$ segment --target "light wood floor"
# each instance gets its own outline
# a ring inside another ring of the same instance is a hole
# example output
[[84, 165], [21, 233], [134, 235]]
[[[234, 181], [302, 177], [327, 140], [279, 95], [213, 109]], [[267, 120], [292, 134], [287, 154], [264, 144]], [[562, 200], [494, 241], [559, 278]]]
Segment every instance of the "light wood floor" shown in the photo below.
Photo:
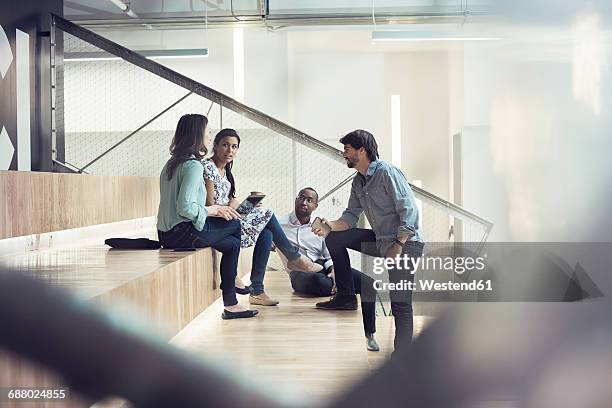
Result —
[[[222, 304], [220, 300], [211, 305], [180, 332], [171, 342], [175, 346], [202, 357], [220, 360], [225, 367], [249, 381], [258, 381], [276, 395], [283, 393], [289, 398], [304, 402], [308, 400], [314, 403], [330, 398], [384, 362], [392, 350], [393, 332], [393, 321], [392, 317], [378, 316], [376, 337], [381, 347], [381, 352], [375, 353], [366, 351], [360, 311], [325, 311], [314, 309], [314, 303], [326, 299], [301, 297], [293, 293], [287, 273], [280, 270], [268, 270], [265, 281], [266, 291], [270, 296], [279, 300], [280, 304], [274, 307], [252, 306], [260, 311], [256, 318], [225, 321], [220, 318]], [[423, 317], [415, 317], [415, 335], [419, 333], [428, 321]], [[248, 296], [239, 296], [239, 302], [248, 307]]]

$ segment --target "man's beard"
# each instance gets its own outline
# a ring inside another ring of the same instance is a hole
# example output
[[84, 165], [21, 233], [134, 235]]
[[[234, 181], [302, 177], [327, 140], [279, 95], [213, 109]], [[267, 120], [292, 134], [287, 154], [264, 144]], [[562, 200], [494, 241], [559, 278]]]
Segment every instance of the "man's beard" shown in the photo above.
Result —
[[354, 168], [356, 164], [356, 160], [354, 158], [350, 158], [346, 160], [347, 162], [347, 167], [350, 168]]

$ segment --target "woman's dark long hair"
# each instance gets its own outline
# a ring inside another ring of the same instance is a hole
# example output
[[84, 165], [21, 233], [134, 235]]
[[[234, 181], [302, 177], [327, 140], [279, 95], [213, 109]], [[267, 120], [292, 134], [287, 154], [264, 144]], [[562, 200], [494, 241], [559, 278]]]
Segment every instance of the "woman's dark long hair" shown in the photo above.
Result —
[[[215, 146], [219, 144], [223, 138], [228, 137], [235, 137], [238, 142], [238, 148], [240, 145], [240, 138], [235, 129], [225, 128], [217, 133], [214, 139], [214, 144]], [[227, 178], [231, 185], [229, 194], [229, 198], [231, 199], [235, 198], [235, 191], [236, 193], [235, 185], [235, 181], [231, 170], [233, 166], [233, 160], [225, 165], [225, 173]]]
[[171, 157], [168, 162], [166, 170], [168, 180], [172, 179], [174, 173], [179, 165], [185, 161], [190, 160], [193, 156], [200, 161], [205, 157], [208, 152], [204, 140], [205, 131], [208, 124], [208, 120], [205, 115], [197, 114], [187, 114], [180, 117], [170, 148]]

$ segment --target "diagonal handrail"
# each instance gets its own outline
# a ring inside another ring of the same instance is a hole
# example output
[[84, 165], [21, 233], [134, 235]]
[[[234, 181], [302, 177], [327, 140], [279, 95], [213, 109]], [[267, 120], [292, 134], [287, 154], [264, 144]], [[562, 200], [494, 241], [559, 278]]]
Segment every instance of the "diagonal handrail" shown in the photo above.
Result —
[[337, 161], [344, 162], [340, 151], [313, 137], [290, 126], [285, 123], [249, 106], [154, 61], [146, 58], [134, 51], [120, 45], [52, 13], [52, 24], [56, 27], [95, 46], [121, 58], [137, 66], [205, 98], [248, 118], [261, 125], [316, 150]]
[[[249, 106], [152, 60], [148, 59], [134, 51], [120, 45], [91, 31], [69, 21], [59, 16], [52, 14], [52, 25], [101, 49], [119, 57], [141, 68], [167, 80], [191, 92], [199, 95], [239, 114], [267, 128], [315, 150], [340, 163], [345, 163], [341, 151], [275, 118]], [[455, 217], [476, 221], [484, 225], [486, 230], [483, 240], [487, 237], [493, 225], [491, 222], [459, 206], [433, 194], [421, 188], [411, 184], [411, 187], [417, 196], [425, 198], [446, 209]], [[347, 183], [347, 178], [340, 183]]]

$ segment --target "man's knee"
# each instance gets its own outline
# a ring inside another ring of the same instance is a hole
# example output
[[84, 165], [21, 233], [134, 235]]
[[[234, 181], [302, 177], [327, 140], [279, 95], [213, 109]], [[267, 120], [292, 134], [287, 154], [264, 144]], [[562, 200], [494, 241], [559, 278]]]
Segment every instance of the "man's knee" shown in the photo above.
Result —
[[337, 250], [346, 249], [346, 243], [344, 238], [345, 234], [342, 234], [346, 231], [333, 231], [329, 233], [325, 239], [325, 243], [329, 251], [332, 252]]

